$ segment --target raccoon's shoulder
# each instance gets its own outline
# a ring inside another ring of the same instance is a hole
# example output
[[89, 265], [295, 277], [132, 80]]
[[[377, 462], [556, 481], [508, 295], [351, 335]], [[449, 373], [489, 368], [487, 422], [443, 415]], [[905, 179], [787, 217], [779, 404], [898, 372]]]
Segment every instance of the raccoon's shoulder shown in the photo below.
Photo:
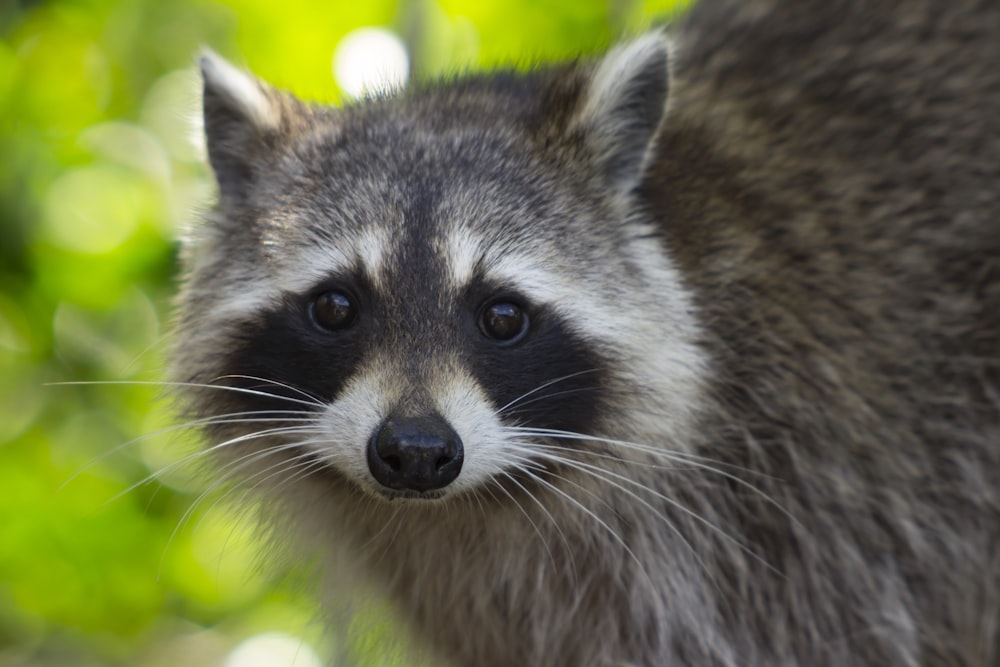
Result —
[[[913, 235], [913, 227], [932, 222], [942, 229], [957, 223], [961, 209], [970, 252], [1000, 246], [990, 215], [997, 202], [992, 184], [998, 178], [1000, 146], [1000, 31], [1000, 4], [978, 0], [888, 0], [876, 3], [846, 1], [708, 0], [697, 4], [676, 29], [669, 115], [662, 131], [658, 160], [647, 181], [651, 197], [683, 247], [684, 240], [703, 236], [715, 220], [748, 228], [771, 228], [774, 241], [783, 227], [786, 233], [844, 228], [845, 236], [863, 237], [857, 230], [879, 230], [878, 236], [914, 245], [926, 240]], [[813, 234], [815, 244], [831, 241]]]

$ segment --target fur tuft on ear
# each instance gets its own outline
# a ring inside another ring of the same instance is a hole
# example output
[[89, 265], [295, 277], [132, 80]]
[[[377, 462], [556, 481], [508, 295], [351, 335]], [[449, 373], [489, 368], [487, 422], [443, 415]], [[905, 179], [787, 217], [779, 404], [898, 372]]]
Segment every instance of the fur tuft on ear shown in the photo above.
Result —
[[254, 176], [254, 166], [266, 160], [268, 152], [273, 151], [287, 120], [282, 116], [288, 112], [283, 96], [249, 74], [235, 67], [213, 51], [204, 49], [199, 61], [203, 82], [203, 103], [204, 125], [209, 159], [219, 185], [221, 196], [224, 202], [233, 203], [244, 199]]
[[212, 107], [213, 111], [225, 110], [235, 116], [241, 117], [260, 129], [277, 127], [276, 111], [263, 86], [256, 78], [234, 66], [213, 51], [207, 48], [202, 51], [199, 63], [204, 83], [206, 113]]
[[610, 51], [591, 74], [575, 123], [584, 133], [611, 186], [621, 195], [627, 195], [640, 181], [650, 158], [659, 126], [665, 114], [669, 87], [669, 43], [664, 35], [654, 32]]

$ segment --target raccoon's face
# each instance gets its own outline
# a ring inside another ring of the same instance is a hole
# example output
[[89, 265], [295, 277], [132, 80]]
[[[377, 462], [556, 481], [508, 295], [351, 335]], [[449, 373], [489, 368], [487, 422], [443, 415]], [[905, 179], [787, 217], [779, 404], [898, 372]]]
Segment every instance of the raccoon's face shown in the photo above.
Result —
[[206, 125], [210, 157], [220, 185], [220, 214], [189, 247], [190, 278], [182, 298], [176, 361], [183, 381], [231, 389], [192, 389], [196, 413], [220, 425], [217, 437], [243, 461], [279, 457], [289, 474], [333, 474], [378, 497], [438, 498], [477, 490], [492, 481], [545, 470], [601, 437], [679, 439], [688, 420], [700, 366], [690, 305], [658, 239], [630, 202], [666, 104], [666, 52], [660, 38], [645, 38], [592, 68], [576, 67], [525, 77], [502, 75], [406, 93], [339, 110], [309, 108], [253, 80], [215, 57], [204, 58]]

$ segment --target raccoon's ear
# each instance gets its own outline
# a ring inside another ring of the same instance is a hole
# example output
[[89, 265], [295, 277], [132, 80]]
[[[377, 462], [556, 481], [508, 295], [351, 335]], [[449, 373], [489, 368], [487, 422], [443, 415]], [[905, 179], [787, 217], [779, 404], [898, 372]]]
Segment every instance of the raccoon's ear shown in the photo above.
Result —
[[669, 87], [669, 67], [670, 47], [666, 37], [660, 33], [650, 33], [632, 42], [611, 50], [596, 67], [585, 85], [581, 102], [573, 122], [576, 129], [582, 130], [590, 149], [612, 188], [620, 195], [627, 195], [641, 180], [653, 151], [658, 129], [665, 114]]
[[249, 74], [237, 68], [215, 53], [205, 49], [199, 60], [203, 83], [203, 104], [204, 126], [209, 160], [218, 182], [223, 203], [234, 203], [245, 199], [260, 169], [269, 165], [275, 153], [290, 132], [290, 117], [301, 112], [301, 103], [287, 95], [280, 93]]

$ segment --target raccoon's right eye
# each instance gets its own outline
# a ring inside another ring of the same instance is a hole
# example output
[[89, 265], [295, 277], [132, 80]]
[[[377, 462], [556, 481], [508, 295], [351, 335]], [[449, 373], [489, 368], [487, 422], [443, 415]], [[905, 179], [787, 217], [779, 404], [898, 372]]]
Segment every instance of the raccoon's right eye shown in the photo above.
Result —
[[318, 295], [313, 300], [310, 307], [310, 314], [314, 322], [320, 327], [329, 331], [336, 331], [350, 326], [355, 320], [357, 315], [356, 308], [348, 295], [337, 291], [329, 291]]
[[480, 312], [479, 323], [480, 329], [486, 336], [502, 343], [513, 343], [520, 339], [526, 331], [528, 326], [527, 313], [517, 304], [512, 302], [498, 301], [489, 305]]

